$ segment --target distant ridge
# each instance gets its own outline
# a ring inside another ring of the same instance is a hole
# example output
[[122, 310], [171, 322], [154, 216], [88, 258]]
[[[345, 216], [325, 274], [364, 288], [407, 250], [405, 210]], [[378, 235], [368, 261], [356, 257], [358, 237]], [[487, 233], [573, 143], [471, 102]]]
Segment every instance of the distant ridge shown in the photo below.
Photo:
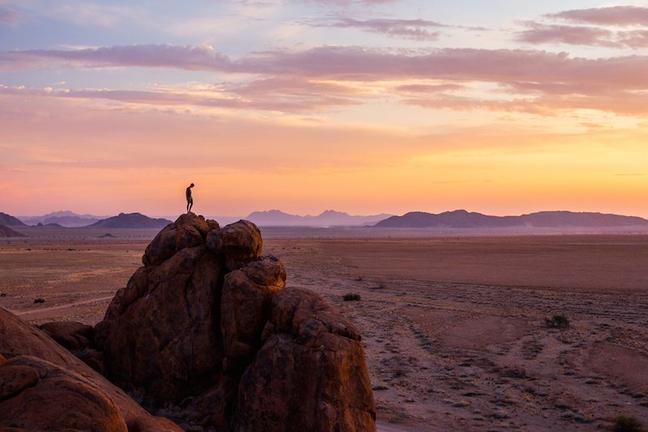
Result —
[[286, 213], [277, 209], [265, 211], [257, 211], [250, 214], [245, 218], [258, 225], [265, 226], [308, 226], [319, 227], [342, 226], [361, 226], [374, 224], [390, 216], [389, 214], [370, 215], [366, 216], [352, 215], [346, 213], [333, 210], [327, 210], [315, 216], [309, 215], [303, 216]]
[[544, 228], [573, 228], [577, 227], [590, 228], [622, 227], [637, 226], [648, 226], [648, 220], [639, 217], [587, 212], [553, 211], [546, 211], [516, 216], [494, 216], [463, 210], [456, 210], [437, 214], [418, 212], [411, 212], [401, 216], [393, 216], [377, 223], [374, 227], [387, 228], [506, 228], [521, 227]]
[[79, 214], [67, 210], [63, 211], [58, 211], [39, 216], [26, 216], [19, 218], [27, 224], [36, 225], [40, 224], [45, 225], [57, 224], [66, 227], [83, 227], [95, 223], [104, 218], [103, 217], [85, 214]]
[[119, 215], [98, 221], [88, 226], [90, 228], [162, 228], [171, 223], [171, 221], [163, 218], [151, 218], [140, 213], [120, 213]]
[[4, 225], [0, 225], [0, 238], [19, 237], [26, 237], [26, 235], [16, 231]]
[[17, 218], [8, 214], [1, 212], [0, 213], [0, 225], [9, 226], [25, 226], [27, 225]]

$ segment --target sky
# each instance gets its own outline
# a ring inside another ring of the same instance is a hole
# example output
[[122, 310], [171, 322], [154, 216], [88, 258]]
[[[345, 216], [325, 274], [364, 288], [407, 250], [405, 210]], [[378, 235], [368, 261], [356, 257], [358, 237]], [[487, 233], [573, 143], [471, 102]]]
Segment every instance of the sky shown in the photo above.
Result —
[[195, 211], [207, 215], [244, 215], [252, 211], [278, 208], [296, 214], [313, 214], [332, 208], [358, 214], [421, 210], [435, 212], [463, 208], [493, 214], [518, 214], [541, 210], [602, 211], [648, 217], [648, 2], [477, 0], [215, 0], [196, 1], [0, 0], [0, 210], [15, 215], [35, 215], [63, 209], [100, 215], [137, 211], [152, 215], [174, 215], [184, 210], [184, 188], [194, 181]]

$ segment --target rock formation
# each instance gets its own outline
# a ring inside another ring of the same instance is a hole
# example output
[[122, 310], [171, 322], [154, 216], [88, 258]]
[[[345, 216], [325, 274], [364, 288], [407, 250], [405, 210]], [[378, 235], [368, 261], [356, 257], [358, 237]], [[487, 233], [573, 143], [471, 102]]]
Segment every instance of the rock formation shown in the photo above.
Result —
[[[20, 395], [27, 391], [53, 392], [56, 387], [67, 394], [54, 396], [70, 401], [84, 393], [88, 400], [79, 404], [81, 425], [97, 431], [174, 430], [170, 424], [155, 425], [162, 420], [150, 415], [111, 383], [140, 398], [148, 409], [171, 416], [181, 425], [208, 431], [257, 432], [311, 431], [318, 432], [375, 432], [375, 407], [359, 331], [314, 292], [286, 287], [286, 269], [278, 258], [262, 255], [263, 241], [259, 229], [249, 221], [240, 221], [221, 228], [217, 223], [189, 213], [164, 228], [146, 248], [141, 267], [133, 274], [126, 287], [117, 292], [103, 319], [94, 329], [77, 323], [49, 323], [41, 326], [43, 331], [20, 322], [14, 316], [0, 316], [0, 336], [12, 327], [11, 343], [0, 339], [0, 353], [9, 359], [0, 368], [0, 392], [11, 393], [9, 410], [32, 409]], [[29, 423], [26, 416], [19, 428], [37, 428], [56, 420], [38, 419], [39, 423]], [[111, 384], [88, 366], [103, 372]], [[80, 362], [65, 347], [88, 364]]]
[[178, 432], [183, 430], [169, 420], [152, 416], [125, 393], [78, 359], [36, 327], [26, 323], [0, 307], [0, 430], [25, 431], [51, 430], [111, 432], [115, 431], [164, 432]]
[[149, 246], [143, 258], [144, 266], [137, 270], [126, 287], [118, 292], [108, 309], [104, 321], [98, 324], [96, 339], [104, 355], [107, 376], [124, 389], [139, 392], [152, 407], [176, 406], [185, 422], [216, 430], [255, 431], [374, 431], [374, 403], [359, 332], [314, 293], [285, 287], [286, 269], [277, 258], [262, 255], [263, 240], [257, 226], [244, 220], [221, 228], [216, 223], [188, 213], [162, 230]]

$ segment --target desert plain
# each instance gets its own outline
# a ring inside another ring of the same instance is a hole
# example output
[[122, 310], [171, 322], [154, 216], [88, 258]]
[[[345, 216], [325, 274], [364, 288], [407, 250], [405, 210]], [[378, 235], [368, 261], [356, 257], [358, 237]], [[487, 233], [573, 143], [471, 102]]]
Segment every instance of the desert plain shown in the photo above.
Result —
[[[370, 231], [282, 229], [264, 229], [265, 253], [281, 257], [288, 270], [288, 285], [315, 290], [340, 308], [361, 330], [378, 409], [379, 428], [384, 431], [583, 431], [608, 430], [619, 414], [648, 422], [648, 235], [518, 235], [478, 236]], [[158, 230], [133, 230], [25, 228], [28, 239], [0, 239], [0, 305], [30, 321], [73, 320], [91, 324], [100, 321], [112, 296], [141, 264], [142, 252]], [[565, 328], [553, 328], [544, 321], [556, 315], [564, 316], [570, 324]], [[358, 294], [360, 301], [344, 301], [345, 294]]]

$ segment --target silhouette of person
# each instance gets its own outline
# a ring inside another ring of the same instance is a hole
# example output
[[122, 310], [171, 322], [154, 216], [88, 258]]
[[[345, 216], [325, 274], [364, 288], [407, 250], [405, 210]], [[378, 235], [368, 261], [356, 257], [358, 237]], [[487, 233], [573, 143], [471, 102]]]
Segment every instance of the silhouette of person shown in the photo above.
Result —
[[191, 211], [193, 204], [192, 189], [195, 185], [192, 182], [189, 187], [186, 188], [187, 211], [187, 213], [191, 212]]

